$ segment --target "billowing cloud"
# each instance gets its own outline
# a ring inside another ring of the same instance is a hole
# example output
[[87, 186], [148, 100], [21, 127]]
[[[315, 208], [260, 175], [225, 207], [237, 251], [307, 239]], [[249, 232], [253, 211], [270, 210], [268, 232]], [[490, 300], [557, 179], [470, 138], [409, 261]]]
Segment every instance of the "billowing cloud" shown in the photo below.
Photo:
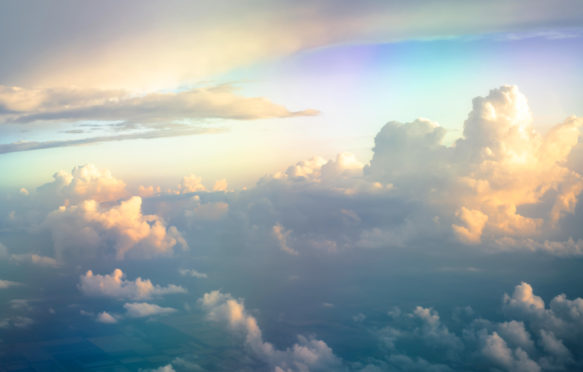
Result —
[[186, 293], [186, 290], [182, 287], [172, 284], [165, 287], [153, 284], [149, 279], [143, 279], [139, 277], [134, 281], [126, 280], [123, 271], [119, 269], [115, 269], [111, 274], [101, 275], [95, 274], [90, 270], [80, 277], [79, 289], [86, 295], [91, 296], [102, 296], [123, 299], [140, 300], [168, 294]]
[[341, 363], [327, 344], [323, 341], [298, 335], [298, 342], [286, 350], [278, 350], [270, 343], [263, 340], [262, 332], [257, 323], [256, 318], [248, 314], [242, 301], [233, 298], [230, 294], [226, 294], [219, 291], [213, 291], [205, 294], [199, 301], [207, 313], [210, 320], [227, 323], [230, 329], [243, 335], [247, 347], [259, 358], [277, 372], [291, 371], [316, 371], [333, 370], [341, 367]]
[[170, 254], [175, 245], [186, 247], [186, 243], [176, 228], [172, 226], [167, 227], [163, 219], [156, 215], [144, 215], [141, 210], [142, 198], [135, 196], [116, 205], [106, 206], [101, 204], [94, 200], [87, 200], [75, 205], [64, 205], [49, 215], [45, 223], [51, 231], [58, 256], [65, 250], [78, 256], [81, 250], [85, 252], [99, 250], [103, 256], [113, 255], [118, 259], [123, 259], [128, 254], [137, 257], [148, 257], [161, 254]]
[[546, 308], [542, 298], [534, 294], [532, 288], [528, 283], [523, 282], [516, 286], [512, 295], [504, 295], [503, 309], [507, 320], [498, 322], [476, 317], [466, 319], [457, 332], [452, 331], [443, 323], [435, 310], [418, 306], [410, 313], [390, 311], [391, 325], [378, 331], [379, 339], [386, 348], [388, 353], [386, 360], [378, 362], [370, 366], [390, 366], [396, 370], [408, 370], [408, 365], [402, 358], [395, 358], [400, 355], [409, 360], [424, 360], [428, 367], [438, 370], [457, 370], [474, 369], [478, 364], [486, 370], [521, 371], [561, 371], [579, 369], [583, 362], [579, 341], [583, 330], [582, 313], [583, 299], [568, 300], [564, 294], [556, 296], [551, 302], [550, 306]]
[[77, 202], [90, 199], [99, 202], [110, 201], [114, 201], [127, 196], [126, 185], [123, 181], [114, 177], [109, 169], [99, 169], [93, 164], [88, 164], [73, 168], [70, 173], [62, 170], [53, 175], [53, 181], [39, 187], [37, 190], [41, 197], [56, 198], [63, 201]]
[[137, 303], [125, 303], [124, 307], [126, 310], [128, 316], [134, 318], [139, 318], [160, 315], [165, 315], [173, 313], [177, 310], [169, 307], [163, 307], [153, 304], [142, 302]]
[[[543, 136], [532, 127], [532, 117], [526, 99], [515, 86], [504, 86], [490, 92], [488, 96], [474, 99], [473, 108], [464, 125], [464, 135], [451, 147], [441, 145], [445, 131], [435, 124], [422, 119], [408, 124], [388, 123], [376, 137], [373, 159], [365, 171], [372, 179], [390, 182], [398, 193], [427, 203], [456, 209], [452, 230], [461, 241], [468, 243], [478, 243], [484, 235], [494, 239], [504, 236], [536, 236], [546, 229], [552, 229], [565, 214], [572, 213], [577, 202], [577, 196], [583, 189], [583, 177], [564, 165], [579, 136], [579, 129], [583, 123], [583, 119], [572, 117], [556, 126]], [[520, 206], [535, 205], [537, 210], [536, 216], [519, 213]], [[541, 203], [544, 197], [547, 204]]]

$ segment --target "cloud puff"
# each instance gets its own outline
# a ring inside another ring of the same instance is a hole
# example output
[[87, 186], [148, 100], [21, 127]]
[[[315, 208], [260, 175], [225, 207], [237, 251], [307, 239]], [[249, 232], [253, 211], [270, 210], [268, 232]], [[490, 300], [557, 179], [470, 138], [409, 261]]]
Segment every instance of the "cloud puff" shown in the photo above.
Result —
[[110, 201], [114, 201], [127, 196], [126, 185], [122, 180], [115, 178], [109, 170], [97, 168], [94, 164], [88, 164], [73, 168], [71, 172], [67, 172], [62, 170], [54, 174], [52, 182], [40, 186], [37, 190], [41, 197], [50, 197], [73, 202], [77, 202], [90, 199], [99, 202]]
[[0, 280], [0, 289], [3, 289], [12, 287], [21, 285], [22, 284], [17, 282], [5, 280]]
[[143, 279], [139, 277], [134, 281], [124, 279], [126, 275], [119, 269], [115, 269], [111, 274], [103, 275], [95, 274], [90, 270], [80, 277], [79, 289], [86, 295], [93, 296], [101, 296], [135, 300], [144, 299], [148, 299], [155, 296], [159, 296], [168, 294], [187, 293], [185, 288], [171, 284], [165, 287], [155, 285], [148, 279]]
[[206, 278], [208, 277], [207, 274], [199, 272], [199, 271], [192, 269], [180, 269], [179, 271], [180, 275], [185, 276], [189, 276], [197, 278]]
[[96, 320], [97, 322], [107, 324], [112, 324], [117, 323], [117, 319], [107, 312], [103, 311], [98, 314]]
[[506, 320], [499, 322], [495, 322], [474, 316], [472, 311], [466, 314], [471, 317], [464, 319], [456, 318], [458, 332], [451, 331], [441, 320], [438, 313], [434, 309], [418, 306], [411, 312], [391, 311], [392, 320], [389, 326], [377, 331], [380, 340], [387, 350], [387, 359], [371, 366], [390, 366], [398, 370], [407, 370], [408, 364], [397, 356], [404, 356], [407, 360], [422, 359], [431, 368], [446, 370], [474, 370], [477, 365], [486, 370], [523, 371], [535, 371], [572, 370], [579, 369], [583, 363], [580, 342], [583, 330], [583, 299], [568, 300], [564, 294], [556, 296], [547, 309], [542, 298], [534, 294], [532, 288], [528, 283], [523, 282], [516, 286], [512, 295], [505, 294], [503, 298], [503, 308]]
[[290, 230], [286, 230], [281, 224], [277, 224], [272, 227], [273, 234], [280, 246], [281, 250], [289, 254], [294, 255], [298, 255], [298, 252], [292, 248], [288, 244], [288, 238], [291, 232]]
[[324, 341], [298, 335], [298, 342], [285, 350], [278, 350], [271, 343], [263, 341], [262, 332], [253, 316], [248, 314], [242, 301], [234, 299], [230, 294], [225, 294], [219, 291], [213, 291], [205, 294], [199, 301], [207, 313], [209, 319], [218, 322], [226, 322], [231, 329], [242, 334], [245, 339], [245, 343], [255, 355], [276, 371], [280, 372], [289, 371], [304, 371], [333, 370], [339, 368], [341, 363]]
[[172, 226], [167, 227], [162, 219], [156, 215], [143, 215], [141, 211], [142, 198], [135, 196], [116, 205], [105, 206], [94, 200], [87, 200], [75, 205], [64, 205], [49, 215], [45, 222], [52, 234], [58, 256], [62, 255], [63, 250], [67, 250], [71, 253], [78, 254], [82, 249], [85, 254], [87, 249], [100, 250], [100, 256], [114, 255], [118, 259], [122, 259], [130, 253], [136, 257], [148, 257], [161, 254], [170, 254], [175, 245], [186, 247], [186, 243], [176, 228]]
[[[435, 124], [425, 120], [419, 120], [406, 124], [391, 122], [384, 126], [375, 139], [374, 156], [365, 172], [373, 179], [392, 183], [398, 193], [435, 205], [456, 209], [455, 220], [451, 227], [455, 235], [465, 243], [478, 243], [484, 234], [491, 237], [510, 236], [534, 236], [544, 229], [552, 229], [565, 213], [573, 213], [578, 194], [583, 190], [583, 177], [563, 164], [577, 142], [583, 119], [572, 117], [556, 126], [543, 136], [532, 127], [532, 118], [525, 96], [514, 86], [504, 86], [490, 91], [489, 96], [474, 98], [473, 108], [464, 124], [464, 134], [451, 148], [441, 144], [445, 131]], [[519, 206], [534, 204], [538, 210], [537, 216], [528, 216], [518, 212]], [[548, 207], [541, 202], [544, 196], [547, 200]]]
[[166, 315], [172, 313], [176, 311], [176, 309], [168, 307], [161, 307], [157, 305], [143, 302], [137, 303], [125, 303], [124, 306], [127, 312], [127, 316], [134, 318], [139, 318], [160, 315]]

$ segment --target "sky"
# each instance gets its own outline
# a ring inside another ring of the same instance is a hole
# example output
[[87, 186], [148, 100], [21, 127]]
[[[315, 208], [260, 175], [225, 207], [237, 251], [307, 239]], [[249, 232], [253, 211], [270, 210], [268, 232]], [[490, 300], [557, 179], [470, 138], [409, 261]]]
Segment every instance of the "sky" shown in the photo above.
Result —
[[361, 371], [566, 371], [583, 369], [583, 204], [579, 202], [583, 189], [583, 92], [583, 6], [577, 1], [426, 1], [218, 1], [210, 3], [179, 1], [23, 2], [0, 3], [0, 371]]

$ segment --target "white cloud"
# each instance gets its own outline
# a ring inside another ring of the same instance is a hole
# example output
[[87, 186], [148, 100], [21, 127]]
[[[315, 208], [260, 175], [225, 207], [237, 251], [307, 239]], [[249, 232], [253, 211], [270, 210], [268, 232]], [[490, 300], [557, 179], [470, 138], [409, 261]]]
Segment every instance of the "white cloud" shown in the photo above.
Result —
[[[163, 219], [156, 215], [144, 215], [141, 210], [142, 198], [135, 196], [116, 205], [106, 206], [93, 200], [87, 200], [75, 205], [64, 205], [50, 214], [45, 222], [52, 234], [58, 257], [62, 257], [64, 249], [74, 255], [80, 255], [80, 247], [84, 247], [83, 254], [87, 255], [88, 251], [100, 251], [100, 256], [114, 255], [117, 259], [122, 259], [129, 254], [135, 257], [149, 257], [162, 254], [171, 254], [173, 247], [177, 245], [187, 247], [186, 243], [176, 228], [172, 226], [167, 227]], [[114, 252], [109, 253], [112, 244]]]
[[91, 164], [74, 167], [70, 173], [62, 170], [53, 175], [54, 180], [39, 187], [37, 191], [39, 192], [41, 198], [57, 198], [63, 201], [67, 200], [73, 202], [77, 202], [90, 199], [98, 202], [111, 201], [115, 201], [127, 196], [126, 186], [123, 181], [114, 177], [108, 169], [100, 169]]
[[388, 354], [384, 362], [391, 366], [402, 368], [399, 357], [396, 361], [395, 356], [403, 355], [409, 360], [425, 360], [429, 366], [440, 366], [457, 370], [474, 370], [478, 365], [487, 370], [524, 371], [534, 371], [575, 370], [582, 362], [580, 350], [580, 340], [583, 335], [583, 299], [568, 300], [564, 294], [556, 296], [547, 308], [541, 297], [534, 294], [532, 288], [528, 283], [523, 282], [516, 286], [512, 296], [503, 295], [503, 308], [505, 321], [495, 322], [475, 316], [474, 312], [468, 312], [465, 320], [459, 317], [453, 319], [456, 324], [456, 332], [450, 330], [441, 320], [436, 310], [419, 306], [409, 313], [402, 313], [399, 309], [391, 312], [391, 321], [389, 326], [376, 331]]
[[494, 332], [485, 338], [483, 347], [481, 351], [484, 356], [495, 365], [508, 371], [527, 372], [536, 372], [541, 371], [540, 366], [535, 361], [531, 360], [526, 352], [519, 348], [513, 350], [508, 347], [504, 339], [503, 339], [495, 332]]
[[534, 295], [532, 287], [528, 283], [522, 282], [520, 285], [516, 286], [512, 295], [512, 296], [505, 294], [504, 297], [504, 301], [505, 305], [511, 308], [517, 308], [525, 312], [536, 312], [544, 309], [545, 305], [541, 297]]
[[202, 183], [202, 177], [192, 174], [184, 177], [178, 187], [176, 193], [180, 194], [191, 193], [201, 191], [206, 191], [206, 187]]
[[[493, 90], [485, 97], [478, 97], [473, 100], [473, 108], [464, 124], [464, 135], [450, 147], [441, 144], [445, 131], [436, 124], [424, 119], [405, 124], [391, 122], [384, 126], [376, 137], [373, 158], [364, 173], [372, 180], [394, 184], [393, 193], [403, 198], [423, 202], [429, 207], [437, 207], [442, 216], [453, 221], [451, 226], [456, 236], [463, 242], [472, 244], [479, 243], [484, 236], [493, 240], [503, 237], [537, 237], [555, 228], [563, 216], [574, 211], [578, 195], [583, 189], [583, 177], [564, 164], [578, 140], [583, 119], [572, 117], [554, 127], [543, 136], [532, 127], [532, 116], [525, 97], [515, 86], [504, 86]], [[536, 215], [520, 214], [519, 207], [532, 204], [537, 211]], [[541, 203], [544, 196], [547, 204]]]
[[124, 306], [127, 312], [127, 316], [135, 318], [147, 317], [151, 316], [162, 315], [166, 315], [172, 313], [176, 311], [176, 309], [168, 307], [161, 307], [157, 305], [143, 302], [138, 303], [125, 303]]
[[117, 323], [117, 319], [107, 312], [103, 311], [98, 314], [96, 320], [98, 322], [108, 324], [112, 324]]
[[153, 369], [141, 369], [138, 371], [143, 372], [175, 372], [175, 370], [172, 365], [173, 364], [170, 364], [163, 366]]
[[130, 299], [134, 300], [147, 299], [157, 296], [165, 295], [169, 294], [186, 293], [186, 289], [172, 284], [165, 287], [153, 284], [149, 279], [143, 279], [139, 277], [134, 281], [126, 280], [123, 271], [119, 269], [115, 269], [111, 274], [101, 275], [95, 274], [90, 270], [80, 277], [79, 289], [86, 295], [93, 296], [101, 296], [112, 297], [122, 299]]
[[316, 110], [291, 111], [262, 97], [249, 98], [237, 95], [233, 86], [223, 85], [213, 87], [193, 89], [176, 93], [172, 92], [149, 93], [140, 95], [118, 90], [44, 89], [27, 89], [20, 87], [0, 86], [0, 105], [6, 110], [0, 113], [0, 121], [16, 123], [26, 123], [38, 121], [115, 121], [139, 123], [166, 123], [187, 119], [215, 118], [238, 119], [254, 119], [311, 115], [318, 114]]
[[248, 314], [242, 301], [234, 299], [230, 294], [225, 294], [219, 291], [213, 291], [205, 294], [199, 301], [206, 311], [209, 319], [218, 322], [226, 322], [233, 331], [241, 333], [245, 339], [245, 343], [255, 355], [276, 371], [298, 371], [333, 370], [340, 367], [340, 361], [326, 343], [320, 340], [298, 336], [298, 342], [285, 350], [278, 350], [270, 343], [263, 340], [262, 332], [253, 316]]
[[208, 277], [207, 274], [199, 272], [199, 271], [192, 269], [180, 269], [179, 271], [180, 275], [185, 276], [189, 276], [197, 278], [206, 278]]
[[289, 254], [294, 255], [298, 255], [298, 252], [289, 246], [288, 241], [291, 231], [286, 229], [280, 224], [273, 225], [272, 231], [274, 236], [278, 242], [280, 246], [281, 250]]
[[22, 285], [22, 284], [17, 282], [5, 280], [0, 280], [0, 289], [4, 289], [16, 286]]

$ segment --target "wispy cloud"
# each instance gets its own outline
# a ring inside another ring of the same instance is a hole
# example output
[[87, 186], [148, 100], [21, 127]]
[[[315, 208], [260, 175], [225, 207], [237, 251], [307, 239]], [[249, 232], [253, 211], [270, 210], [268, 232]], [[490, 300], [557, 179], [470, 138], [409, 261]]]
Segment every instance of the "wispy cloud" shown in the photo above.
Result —
[[63, 121], [75, 122], [91, 120], [98, 121], [119, 121], [146, 124], [165, 124], [183, 120], [216, 118], [242, 120], [317, 115], [318, 111], [312, 109], [292, 111], [263, 97], [247, 97], [237, 94], [233, 85], [219, 85], [211, 87], [197, 88], [179, 92], [160, 92], [137, 95], [121, 90], [104, 90], [64, 88], [58, 89], [27, 89], [19, 87], [0, 86], [0, 119], [5, 123], [21, 123]]
[[79, 139], [39, 141], [22, 141], [5, 144], [0, 144], [0, 154], [53, 148], [75, 146], [105, 142], [141, 139], [150, 139], [174, 137], [202, 134], [220, 133], [226, 131], [226, 129], [220, 128], [185, 128], [180, 130], [172, 129], [168, 129], [150, 130], [145, 132], [135, 133], [130, 133], [113, 135], [97, 136]]

